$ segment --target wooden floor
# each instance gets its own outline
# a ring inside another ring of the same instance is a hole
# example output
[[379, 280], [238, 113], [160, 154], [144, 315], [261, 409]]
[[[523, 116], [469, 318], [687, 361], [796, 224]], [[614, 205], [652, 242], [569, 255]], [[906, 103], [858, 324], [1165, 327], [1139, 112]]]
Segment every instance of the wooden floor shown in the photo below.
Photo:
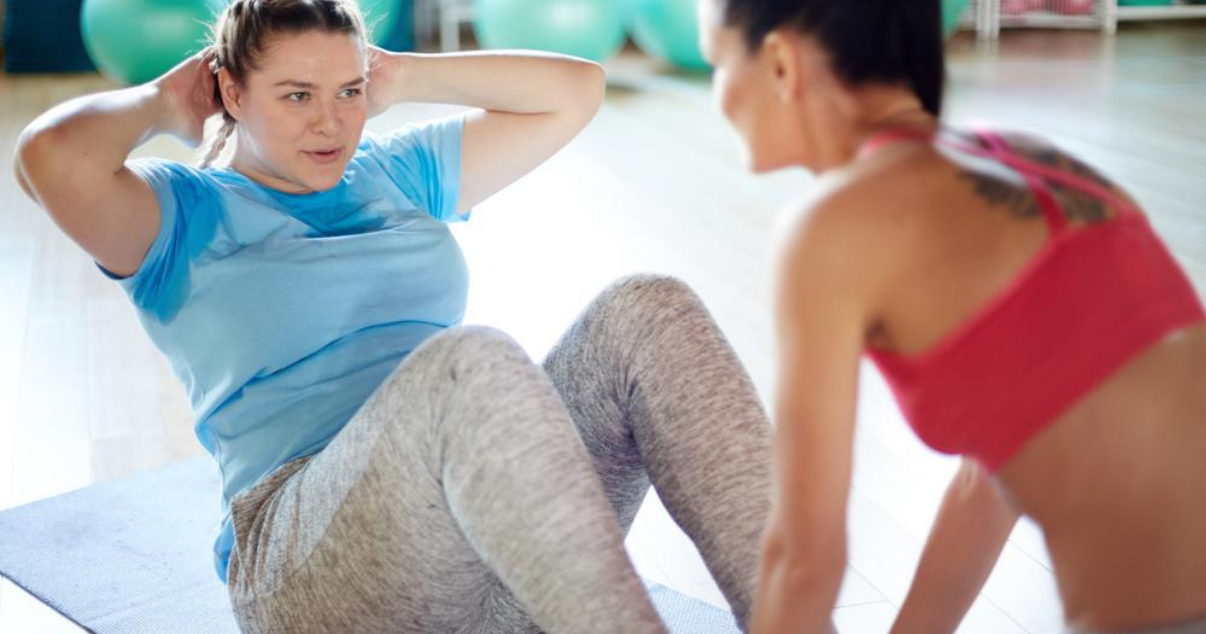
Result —
[[[598, 289], [624, 272], [652, 270], [678, 274], [697, 289], [731, 338], [765, 398], [771, 397], [773, 365], [767, 297], [768, 244], [779, 208], [810, 186], [810, 176], [795, 171], [757, 178], [745, 174], [737, 160], [736, 141], [711, 104], [707, 77], [662, 73], [637, 55], [626, 55], [612, 63], [610, 97], [593, 126], [540, 170], [479, 207], [472, 222], [456, 230], [469, 259], [473, 281], [467, 322], [492, 324], [509, 331], [539, 357]], [[18, 189], [9, 167], [16, 135], [38, 113], [68, 97], [112, 87], [96, 75], [0, 77], [0, 419], [0, 510], [202, 452], [193, 435], [185, 394], [142, 332], [127, 301]], [[951, 44], [949, 119], [1024, 129], [1052, 137], [1131, 188], [1202, 292], [1206, 292], [1206, 23], [1126, 27], [1115, 40], [1083, 32], [1006, 32], [999, 45], [982, 47], [962, 35]], [[946, 480], [956, 463], [930, 453], [911, 436], [876, 373], [866, 371], [860, 409], [849, 573], [835, 618], [844, 633], [885, 632], [904, 594]], [[961, 633], [1058, 633], [1061, 617], [1047, 553], [1033, 524], [1020, 525]], [[628, 542], [641, 573], [708, 601], [723, 602], [688, 542], [651, 497]], [[48, 633], [80, 631], [5, 581], [0, 587], [0, 633]], [[406, 121], [448, 111], [430, 107], [399, 107], [369, 124], [382, 132]], [[171, 139], [157, 139], [139, 151], [187, 161], [188, 153]]]

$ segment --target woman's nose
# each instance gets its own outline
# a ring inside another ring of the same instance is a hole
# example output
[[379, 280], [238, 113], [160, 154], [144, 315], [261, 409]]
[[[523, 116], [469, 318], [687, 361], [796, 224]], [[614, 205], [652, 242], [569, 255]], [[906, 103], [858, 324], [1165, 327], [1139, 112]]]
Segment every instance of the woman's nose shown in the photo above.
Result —
[[338, 131], [340, 123], [338, 112], [334, 103], [324, 103], [319, 106], [316, 119], [313, 123], [314, 132], [330, 135]]

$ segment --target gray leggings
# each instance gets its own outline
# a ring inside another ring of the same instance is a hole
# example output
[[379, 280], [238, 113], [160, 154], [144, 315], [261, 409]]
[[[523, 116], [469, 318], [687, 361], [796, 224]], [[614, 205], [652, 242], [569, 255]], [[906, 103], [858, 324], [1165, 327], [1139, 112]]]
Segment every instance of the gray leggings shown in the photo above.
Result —
[[755, 589], [760, 539], [770, 508], [770, 426], [746, 373], [701, 302], [685, 285], [671, 278], [644, 276], [624, 279], [602, 293], [571, 327], [540, 367], [512, 339], [495, 330], [478, 327], [454, 328], [430, 339], [407, 357], [322, 453], [284, 465], [231, 503], [237, 543], [229, 565], [228, 587], [240, 626], [247, 633], [452, 633], [649, 634], [666, 632], [622, 544], [651, 481], [675, 521], [693, 539], [744, 631]]

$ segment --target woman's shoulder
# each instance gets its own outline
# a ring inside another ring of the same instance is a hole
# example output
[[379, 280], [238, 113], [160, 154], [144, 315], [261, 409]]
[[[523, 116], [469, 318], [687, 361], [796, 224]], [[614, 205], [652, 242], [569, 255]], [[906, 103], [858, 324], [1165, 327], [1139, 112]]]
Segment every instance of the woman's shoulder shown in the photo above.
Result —
[[779, 215], [774, 248], [782, 273], [792, 276], [832, 277], [853, 288], [858, 287], [871, 291], [897, 256], [899, 245], [893, 234], [900, 208], [891, 197], [879, 190], [875, 181], [851, 172], [835, 172], [824, 175], [808, 193], [790, 202]]
[[[998, 135], [1009, 144], [1010, 150], [1036, 164], [1073, 177], [1077, 181], [1106, 192], [1106, 197], [1112, 196], [1130, 209], [1142, 213], [1139, 203], [1124, 187], [1072, 151], [1042, 137], [1018, 131], [999, 131]], [[1048, 181], [1048, 185], [1056, 196], [1070, 221], [1094, 224], [1111, 217], [1120, 210], [1112, 207], [1101, 195], [1086, 190], [1083, 186], [1079, 187], [1058, 181]]]
[[203, 168], [179, 161], [153, 156], [148, 156], [128, 160], [125, 165], [145, 180], [153, 187], [157, 189], [163, 186], [170, 186], [174, 189], [212, 189], [218, 187], [222, 181], [224, 172], [221, 168], [207, 167]]
[[900, 270], [907, 268], [914, 259], [928, 250], [932, 224], [928, 216], [938, 200], [934, 187], [942, 178], [935, 153], [922, 145], [901, 148], [822, 175], [807, 194], [791, 202], [779, 217], [775, 246], [779, 266], [795, 277], [807, 269], [813, 277], [832, 277], [835, 284], [847, 285], [871, 305], [891, 289]]
[[180, 215], [193, 221], [200, 216], [224, 216], [229, 196], [224, 195], [238, 186], [222, 168], [200, 167], [179, 161], [158, 157], [141, 157], [127, 161], [127, 167], [146, 182], [154, 192], [159, 202], [161, 215]]
[[126, 164], [132, 168], [136, 166], [148, 170], [156, 170], [171, 173], [180, 177], [201, 178], [211, 178], [213, 173], [219, 168], [209, 167], [202, 168], [185, 162], [157, 156], [145, 156], [128, 159]]
[[793, 236], [828, 242], [838, 241], [845, 248], [875, 248], [889, 245], [879, 243], [884, 240], [891, 240], [918, 211], [927, 207], [930, 198], [926, 182], [937, 178], [932, 161], [923, 159], [907, 159], [861, 162], [822, 174], [808, 193], [790, 202], [785, 213]]

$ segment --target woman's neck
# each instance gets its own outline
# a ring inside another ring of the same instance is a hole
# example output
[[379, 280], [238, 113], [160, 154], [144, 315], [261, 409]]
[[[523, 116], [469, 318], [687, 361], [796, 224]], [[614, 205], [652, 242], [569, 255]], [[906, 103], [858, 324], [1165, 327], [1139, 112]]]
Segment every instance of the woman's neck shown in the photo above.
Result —
[[846, 166], [855, 160], [864, 144], [875, 135], [886, 130], [903, 128], [931, 132], [938, 128], [940, 120], [923, 108], [917, 98], [909, 91], [895, 87], [865, 87], [850, 92], [839, 107], [834, 109], [842, 124], [832, 126], [832, 120], [814, 126], [813, 140], [815, 171], [821, 172]]
[[313, 190], [285, 179], [266, 167], [262, 161], [242, 145], [236, 145], [229, 167], [250, 180], [260, 185], [283, 193], [294, 194], [310, 194]]

